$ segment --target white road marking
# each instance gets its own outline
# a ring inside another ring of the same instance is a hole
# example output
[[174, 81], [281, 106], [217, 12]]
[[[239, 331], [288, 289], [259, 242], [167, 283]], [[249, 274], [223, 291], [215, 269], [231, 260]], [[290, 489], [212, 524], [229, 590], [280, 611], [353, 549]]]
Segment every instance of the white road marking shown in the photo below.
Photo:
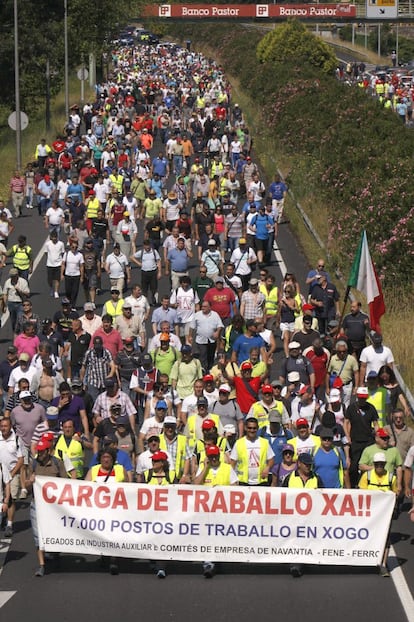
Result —
[[388, 560], [388, 565], [395, 588], [407, 618], [407, 622], [414, 622], [414, 601], [413, 596], [409, 588], [405, 577], [400, 565], [399, 565], [397, 556], [394, 547], [391, 545]]
[[7, 591], [1, 592], [0, 590], [0, 608], [8, 602], [16, 592], [17, 591]]
[[[278, 264], [278, 266], [283, 278], [288, 271], [279, 248], [276, 248], [274, 251], [275, 257]], [[276, 245], [277, 243], [277, 238], [276, 240]]]

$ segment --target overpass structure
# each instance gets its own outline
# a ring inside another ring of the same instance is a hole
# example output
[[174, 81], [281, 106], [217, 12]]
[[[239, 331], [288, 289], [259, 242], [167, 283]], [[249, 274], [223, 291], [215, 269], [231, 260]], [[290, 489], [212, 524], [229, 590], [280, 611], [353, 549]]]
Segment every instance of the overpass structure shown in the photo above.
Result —
[[267, 22], [277, 22], [292, 18], [314, 22], [369, 22], [376, 23], [384, 21], [401, 23], [414, 21], [414, 0], [405, 0], [401, 2], [397, 0], [366, 0], [365, 4], [354, 4], [346, 2], [330, 3], [310, 3], [234, 4], [211, 3], [207, 4], [154, 4], [145, 6], [141, 18], [156, 18], [175, 21], [187, 20], [191, 21], [204, 20], [212, 21], [219, 20], [251, 20]]

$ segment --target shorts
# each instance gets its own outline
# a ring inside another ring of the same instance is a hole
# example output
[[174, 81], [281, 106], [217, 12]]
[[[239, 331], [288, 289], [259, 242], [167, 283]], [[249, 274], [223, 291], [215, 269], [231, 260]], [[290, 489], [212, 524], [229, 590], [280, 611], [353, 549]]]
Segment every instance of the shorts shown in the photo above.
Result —
[[24, 465], [28, 465], [29, 464], [30, 454], [30, 447], [24, 446], [23, 445], [22, 451], [23, 455]]
[[259, 239], [256, 238], [255, 241], [255, 246], [256, 250], [262, 251], [266, 251], [268, 242], [267, 240]]
[[190, 321], [182, 324], [179, 324], [179, 336], [182, 337], [186, 337], [190, 335], [191, 331], [195, 326], [194, 322]]
[[295, 330], [295, 323], [293, 322], [281, 322], [279, 327], [281, 332], [282, 337], [284, 333], [284, 332], [288, 332], [293, 333]]
[[97, 272], [93, 271], [94, 272], [86, 272], [85, 270], [85, 275], [87, 287], [90, 288], [97, 288], [98, 284], [98, 279]]
[[11, 498], [13, 501], [18, 500], [21, 487], [20, 479], [20, 475], [18, 472], [11, 480], [10, 485], [11, 494]]

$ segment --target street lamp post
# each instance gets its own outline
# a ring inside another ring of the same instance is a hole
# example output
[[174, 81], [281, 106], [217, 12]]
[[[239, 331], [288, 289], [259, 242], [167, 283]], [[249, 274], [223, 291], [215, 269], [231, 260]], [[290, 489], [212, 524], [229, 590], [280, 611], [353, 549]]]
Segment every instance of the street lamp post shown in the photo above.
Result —
[[67, 1], [69, 0], [64, 0], [64, 69], [65, 91], [65, 110], [66, 122], [69, 117], [69, 70], [68, 47], [68, 8]]
[[16, 119], [16, 166], [19, 171], [21, 168], [22, 157], [21, 148], [21, 120], [20, 99], [19, 76], [19, 61], [18, 38], [18, 9], [17, 0], [14, 0], [14, 52], [15, 74], [15, 97]]

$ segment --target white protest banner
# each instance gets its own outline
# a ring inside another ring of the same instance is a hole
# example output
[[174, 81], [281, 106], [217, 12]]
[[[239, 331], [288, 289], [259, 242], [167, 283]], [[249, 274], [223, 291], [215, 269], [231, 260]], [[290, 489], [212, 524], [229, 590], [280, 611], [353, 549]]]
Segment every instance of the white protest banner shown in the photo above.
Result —
[[35, 477], [34, 492], [41, 547], [50, 552], [114, 555], [121, 557], [191, 561], [201, 561], [206, 558], [212, 561], [268, 563], [296, 563], [368, 566], [380, 565], [395, 502], [393, 492], [321, 489], [316, 490], [272, 488], [179, 486], [153, 486], [138, 484], [105, 484], [55, 478]]

